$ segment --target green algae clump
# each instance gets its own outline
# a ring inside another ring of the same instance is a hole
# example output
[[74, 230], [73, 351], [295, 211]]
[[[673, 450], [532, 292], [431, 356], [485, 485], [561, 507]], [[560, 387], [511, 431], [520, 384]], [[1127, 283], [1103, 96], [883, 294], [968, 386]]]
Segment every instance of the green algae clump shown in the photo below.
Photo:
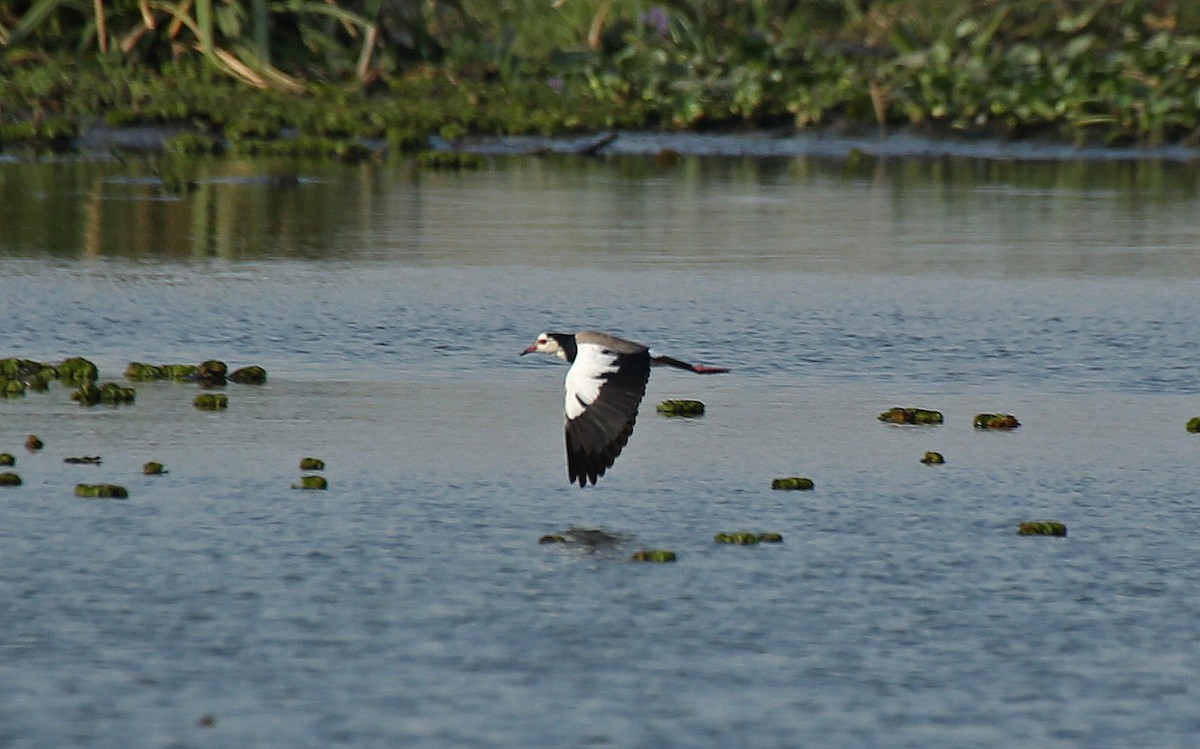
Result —
[[677, 399], [672, 399], [663, 401], [657, 405], [656, 411], [665, 416], [692, 417], [702, 416], [705, 412], [705, 404], [699, 400]]
[[982, 413], [975, 416], [973, 423], [976, 429], [986, 429], [1009, 430], [1014, 429], [1020, 426], [1019, 422], [1012, 414], [988, 413]]
[[812, 490], [815, 485], [811, 479], [803, 477], [784, 477], [774, 479], [771, 484], [772, 490], [796, 490], [805, 491]]
[[98, 387], [94, 382], [85, 382], [75, 391], [71, 395], [71, 399], [76, 401], [85, 406], [93, 406], [101, 403], [113, 405], [133, 404], [136, 399], [136, 391], [132, 388], [123, 387], [115, 383], [110, 382]]
[[1020, 523], [1018, 529], [1018, 535], [1031, 535], [1061, 537], [1067, 537], [1067, 528], [1064, 523], [1057, 521], [1031, 521]]
[[149, 364], [137, 362], [129, 362], [123, 376], [128, 380], [133, 381], [151, 381], [164, 379], [165, 375], [161, 367]]
[[21, 486], [23, 482], [22, 481], [18, 474], [11, 472], [0, 473], [0, 486]]
[[11, 466], [15, 465], [15, 457], [10, 453], [0, 453], [0, 466]]
[[198, 382], [203, 386], [220, 386], [226, 383], [228, 368], [224, 361], [216, 360], [208, 360], [201, 363], [198, 367], [195, 376]]
[[758, 534], [747, 532], [722, 532], [714, 535], [714, 541], [717, 543], [727, 544], [748, 545], [761, 543]]
[[193, 401], [194, 408], [203, 410], [225, 410], [228, 406], [228, 396], [222, 393], [203, 393], [195, 397]]
[[126, 488], [122, 486], [113, 484], [77, 484], [74, 492], [77, 497], [86, 498], [105, 498], [124, 499], [128, 497], [128, 492]]
[[631, 557], [632, 561], [661, 563], [670, 562], [675, 562], [677, 558], [675, 551], [660, 549], [654, 550], [641, 550], [634, 553]]
[[322, 471], [325, 467], [325, 463], [320, 459], [313, 457], [305, 457], [300, 460], [299, 466], [301, 470], [310, 471]]
[[265, 369], [260, 366], [254, 365], [240, 368], [228, 374], [228, 380], [240, 384], [265, 384], [267, 377], [267, 373]]
[[1186, 425], [1186, 430], [1191, 433], [1200, 433], [1200, 416], [1191, 418]]
[[160, 475], [167, 472], [162, 463], [154, 461], [143, 463], [142, 469], [143, 475]]
[[24, 396], [26, 393], [26, 387], [25, 383], [17, 379], [10, 379], [6, 377], [0, 376], [0, 398], [15, 398]]
[[893, 407], [879, 414], [877, 420], [884, 422], [898, 424], [929, 425], [939, 425], [943, 423], [943, 415], [940, 411], [918, 408]]
[[920, 462], [927, 465], [940, 465], [945, 463], [945, 458], [941, 453], [934, 451], [926, 451]]
[[98, 378], [98, 367], [88, 359], [81, 357], [72, 357], [65, 360], [57, 366], [59, 380], [68, 385], [79, 385], [84, 383], [93, 382]]
[[296, 489], [315, 490], [325, 490], [329, 487], [327, 481], [324, 477], [318, 476], [305, 476], [297, 483], [291, 486]]
[[179, 381], [192, 379], [196, 377], [199, 368], [195, 365], [174, 364], [160, 365], [159, 369], [165, 379]]

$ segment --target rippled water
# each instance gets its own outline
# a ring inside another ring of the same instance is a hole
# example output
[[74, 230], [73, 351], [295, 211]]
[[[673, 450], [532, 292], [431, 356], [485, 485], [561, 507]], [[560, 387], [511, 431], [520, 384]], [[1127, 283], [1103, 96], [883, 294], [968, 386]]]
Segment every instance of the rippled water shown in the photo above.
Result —
[[[329, 167], [217, 162], [197, 166], [196, 189], [184, 197], [162, 191], [152, 162], [0, 164], [0, 354], [51, 360], [85, 354], [117, 381], [128, 361], [262, 364], [271, 374], [265, 387], [228, 385], [228, 412], [195, 411], [192, 384], [138, 384], [136, 406], [82, 409], [61, 388], [0, 403], [0, 451], [14, 452], [24, 486], [0, 491], [0, 747], [455, 746], [1110, 747], [1199, 745], [1199, 441], [1183, 424], [1200, 411], [1200, 207], [1195, 169], [1175, 164], [689, 159], [682, 162], [499, 159], [477, 174], [416, 173], [397, 166]], [[686, 360], [734, 367], [730, 375], [700, 378], [657, 370], [629, 448], [595, 489], [568, 486], [561, 446], [561, 366], [516, 355], [540, 331], [588, 326], [619, 332]], [[537, 544], [539, 536], [579, 525], [628, 536], [621, 545], [594, 550]], [[942, 427], [887, 427], [874, 417], [892, 404], [940, 408]], [[714, 532], [780, 531], [784, 544], [732, 548], [712, 543]], [[709, 405], [702, 420], [658, 418], [654, 402], [692, 396]], [[293, 491], [303, 455], [325, 459], [328, 492]], [[1011, 411], [1024, 425], [1010, 434], [976, 432], [970, 422], [980, 411]], [[1018, 522], [1049, 517], [1068, 524], [1067, 539], [1017, 537]], [[74, 483], [124, 483], [129, 500], [76, 500]], [[809, 475], [814, 492], [771, 492], [771, 477]], [[629, 562], [639, 548], [675, 549], [674, 565]], [[101, 466], [65, 465], [63, 457], [102, 455]], [[142, 477], [142, 462], [163, 461], [167, 476]], [[926, 449], [946, 454], [940, 468], [918, 462]], [[47, 443], [39, 454], [21, 448], [30, 432]]]

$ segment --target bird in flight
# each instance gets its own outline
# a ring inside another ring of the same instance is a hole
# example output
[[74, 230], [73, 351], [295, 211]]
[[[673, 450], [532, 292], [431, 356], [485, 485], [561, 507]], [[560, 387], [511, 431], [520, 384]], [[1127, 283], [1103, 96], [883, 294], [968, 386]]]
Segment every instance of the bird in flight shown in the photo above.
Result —
[[571, 364], [565, 380], [565, 438], [569, 481], [585, 488], [588, 482], [594, 484], [615, 461], [630, 437], [649, 377], [651, 366], [665, 365], [700, 374], [727, 373], [725, 368], [689, 364], [670, 357], [654, 355], [648, 347], [601, 332], [582, 331], [575, 334], [544, 332], [520, 354], [539, 353], [553, 355]]

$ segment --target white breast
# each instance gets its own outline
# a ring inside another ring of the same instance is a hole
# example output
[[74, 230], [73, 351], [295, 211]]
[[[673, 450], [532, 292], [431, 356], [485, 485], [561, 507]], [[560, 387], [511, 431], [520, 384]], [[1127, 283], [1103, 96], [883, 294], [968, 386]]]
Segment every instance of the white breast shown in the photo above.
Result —
[[616, 372], [618, 368], [618, 354], [599, 345], [587, 343], [580, 343], [577, 348], [576, 359], [566, 375], [565, 413], [566, 419], [574, 419], [596, 400], [605, 381], [604, 376]]

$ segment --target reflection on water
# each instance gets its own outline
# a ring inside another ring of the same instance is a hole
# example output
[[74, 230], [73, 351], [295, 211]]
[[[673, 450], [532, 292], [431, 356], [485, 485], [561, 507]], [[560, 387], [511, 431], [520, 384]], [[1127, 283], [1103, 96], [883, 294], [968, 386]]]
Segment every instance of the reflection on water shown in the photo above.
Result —
[[669, 166], [645, 158], [617, 157], [601, 161], [570, 157], [496, 158], [479, 172], [428, 172], [401, 165], [262, 164], [253, 162], [196, 160], [188, 169], [192, 187], [177, 195], [164, 190], [156, 162], [74, 161], [0, 165], [0, 253], [9, 256], [100, 256], [174, 260], [282, 258], [397, 261], [416, 264], [496, 263], [561, 265], [630, 263], [723, 264], [803, 271], [916, 274], [928, 272], [992, 276], [1063, 275], [1197, 277], [1200, 272], [1200, 168], [1172, 162], [1020, 162], [955, 159], [690, 158]]

